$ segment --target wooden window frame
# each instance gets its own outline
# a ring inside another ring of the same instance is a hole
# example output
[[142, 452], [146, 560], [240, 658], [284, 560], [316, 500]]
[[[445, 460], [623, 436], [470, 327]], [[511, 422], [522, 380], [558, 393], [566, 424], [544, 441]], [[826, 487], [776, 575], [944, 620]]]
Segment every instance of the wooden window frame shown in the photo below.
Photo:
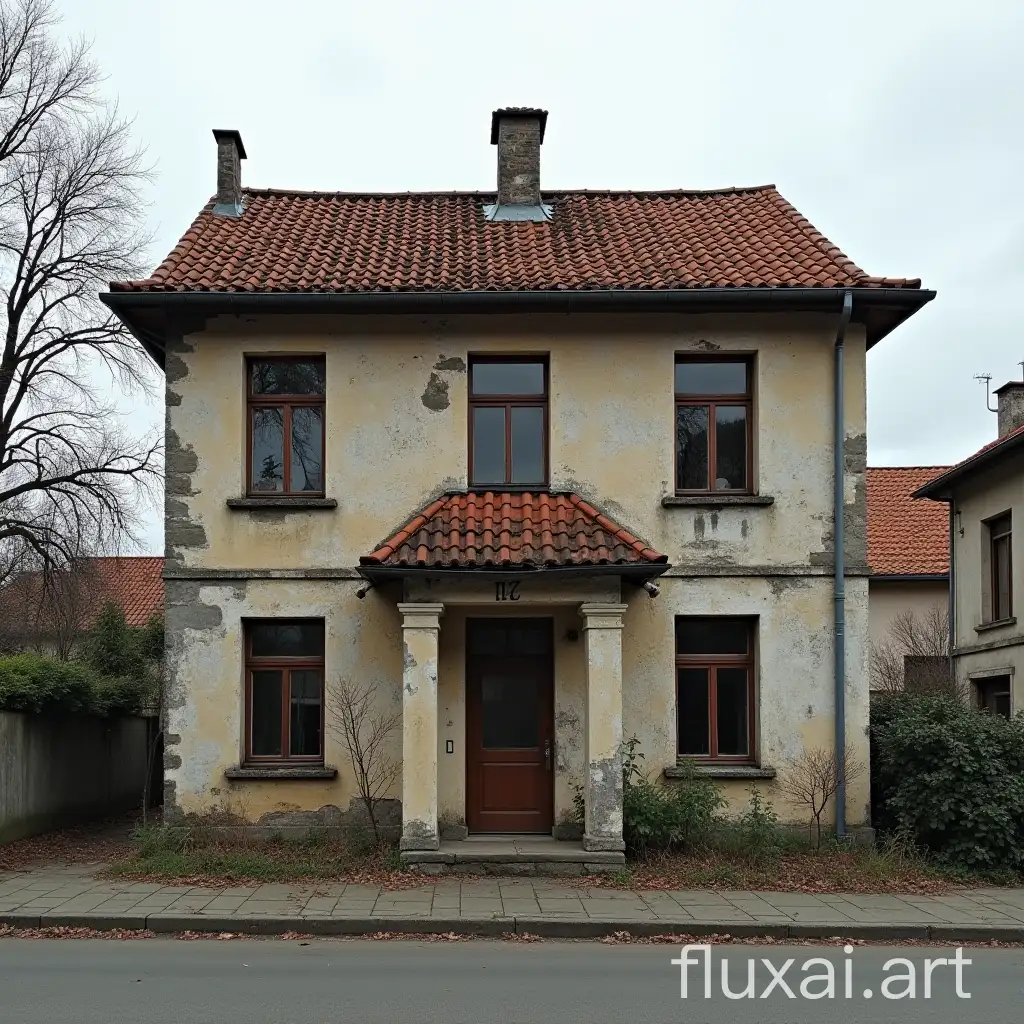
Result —
[[[289, 764], [322, 765], [325, 760], [325, 709], [326, 699], [325, 676], [325, 653], [318, 657], [252, 656], [252, 636], [254, 627], [267, 623], [281, 624], [294, 623], [325, 624], [323, 619], [288, 618], [284, 619], [250, 619], [244, 621], [245, 727], [244, 750], [244, 763], [254, 765], [285, 765]], [[252, 750], [252, 673], [261, 670], [282, 671], [282, 718], [281, 755], [253, 755]], [[316, 755], [291, 755], [290, 750], [291, 718], [290, 714], [291, 692], [291, 674], [292, 670], [318, 670], [320, 674], [320, 753]]]
[[[1012, 512], [1005, 512], [987, 521], [990, 567], [990, 577], [991, 621], [996, 622], [1011, 618], [1013, 614], [1013, 573], [1012, 550]], [[999, 589], [999, 559], [997, 553], [1005, 540], [1005, 556], [1007, 564], [1007, 608], [1000, 608]]]
[[[705, 354], [676, 355], [673, 367], [673, 473], [676, 494], [681, 496], [700, 494], [749, 495], [754, 493], [753, 480], [754, 449], [753, 400], [754, 357], [748, 355], [724, 356], [712, 356]], [[746, 486], [742, 488], [719, 488], [714, 486], [717, 452], [716, 410], [719, 405], [742, 406], [746, 409]], [[679, 452], [678, 409], [683, 406], [709, 407], [707, 488], [682, 488], [679, 478]], [[746, 366], [746, 392], [742, 395], [708, 394], [704, 395], [681, 394], [675, 391], [675, 379], [676, 367], [689, 363], [740, 363]]]
[[[326, 361], [324, 355], [304, 355], [288, 356], [255, 354], [247, 356], [245, 362], [246, 420], [246, 494], [250, 497], [300, 497], [313, 498], [325, 496], [326, 478], [326, 395], [255, 394], [253, 390], [253, 365], [259, 363], [319, 363], [324, 369], [325, 393], [326, 389]], [[317, 407], [321, 409], [321, 478], [324, 486], [317, 490], [291, 490], [291, 431], [292, 409], [299, 407]], [[253, 447], [253, 413], [260, 408], [283, 408], [283, 486], [282, 490], [268, 491], [254, 488], [252, 459]]]
[[[468, 362], [468, 466], [467, 478], [471, 489], [483, 489], [526, 492], [545, 489], [549, 486], [550, 474], [550, 399], [549, 360], [546, 355], [529, 354], [501, 355], [469, 355]], [[543, 480], [535, 483], [511, 483], [509, 479], [512, 467], [512, 408], [541, 408], [543, 417]], [[504, 408], [505, 414], [505, 482], [478, 483], [473, 479], [474, 457], [474, 411], [482, 407]], [[473, 392], [473, 368], [482, 364], [504, 364], [508, 363], [537, 364], [542, 365], [544, 389], [542, 395], [497, 395], [475, 396]]]
[[[738, 765], [756, 765], [756, 700], [757, 690], [755, 678], [756, 656], [755, 652], [756, 620], [740, 616], [676, 616], [674, 635], [675, 650], [676, 732], [676, 760], [711, 765], [733, 764]], [[719, 668], [745, 668], [747, 672], [748, 750], [746, 754], [718, 754], [717, 691], [717, 672]], [[708, 669], [708, 724], [709, 754], [687, 754], [680, 751], [679, 721], [680, 689], [680, 670], [686, 668]], [[678, 653], [678, 622], [694, 620], [721, 621], [725, 620], [743, 622], [747, 632], [747, 653], [742, 655], [722, 654], [682, 655]]]

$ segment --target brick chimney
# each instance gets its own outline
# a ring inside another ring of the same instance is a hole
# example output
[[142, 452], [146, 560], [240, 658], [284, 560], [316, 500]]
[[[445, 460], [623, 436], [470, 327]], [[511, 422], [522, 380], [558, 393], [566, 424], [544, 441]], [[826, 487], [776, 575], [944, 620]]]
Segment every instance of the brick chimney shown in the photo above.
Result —
[[998, 436], [1002, 437], [1024, 425], [1024, 381], [1011, 381], [996, 390], [998, 413]]
[[235, 130], [222, 130], [214, 129], [213, 134], [217, 144], [217, 188], [216, 203], [212, 213], [219, 216], [240, 217], [243, 211], [241, 184], [241, 161], [247, 157], [240, 133]]
[[534, 108], [503, 108], [492, 112], [491, 133], [491, 144], [497, 146], [497, 205], [487, 208], [488, 220], [530, 220], [541, 221], [550, 219], [551, 211], [542, 205], [540, 182], [540, 147], [543, 142], [548, 112]]

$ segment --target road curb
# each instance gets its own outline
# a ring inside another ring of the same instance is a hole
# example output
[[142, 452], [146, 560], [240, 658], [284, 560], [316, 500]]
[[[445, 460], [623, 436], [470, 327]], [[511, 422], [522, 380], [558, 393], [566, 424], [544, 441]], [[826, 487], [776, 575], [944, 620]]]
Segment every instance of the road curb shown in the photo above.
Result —
[[0, 913], [0, 924], [19, 928], [80, 927], [99, 931], [148, 929], [164, 935], [186, 932], [252, 934], [270, 936], [296, 932], [321, 936], [358, 936], [378, 934], [452, 934], [477, 937], [497, 937], [514, 934], [567, 939], [596, 939], [623, 934], [634, 937], [684, 935], [699, 938], [711, 937], [793, 939], [856, 939], [880, 943], [912, 940], [945, 943], [965, 941], [1024, 943], [1024, 925], [971, 923], [957, 924], [923, 924], [910, 922], [812, 923], [700, 922], [683, 919], [639, 919], [530, 917], [443, 917], [249, 916], [226, 916], [156, 913], [148, 915], [85, 913], [32, 913], [13, 911]]

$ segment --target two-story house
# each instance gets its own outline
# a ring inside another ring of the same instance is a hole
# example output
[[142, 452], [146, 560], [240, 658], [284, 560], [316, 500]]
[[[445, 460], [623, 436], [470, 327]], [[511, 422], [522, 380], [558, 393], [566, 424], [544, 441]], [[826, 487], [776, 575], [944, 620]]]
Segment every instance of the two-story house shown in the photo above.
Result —
[[[470, 833], [550, 833], [571, 810], [576, 785], [585, 792], [585, 851], [622, 851], [622, 740], [638, 736], [648, 769], [671, 777], [682, 759], [721, 781], [730, 804], [745, 805], [750, 784], [761, 785], [784, 819], [804, 820], [777, 785], [786, 765], [810, 749], [848, 749], [867, 759], [868, 591], [865, 528], [865, 352], [932, 297], [916, 280], [868, 277], [770, 186], [703, 191], [546, 191], [539, 176], [547, 113], [518, 107], [493, 113], [490, 140], [497, 149], [497, 192], [361, 194], [242, 188], [240, 135], [218, 130], [217, 193], [151, 278], [113, 284], [104, 298], [166, 370], [166, 612], [169, 683], [166, 794], [168, 818], [230, 807], [251, 822], [340, 822], [357, 791], [343, 744], [332, 724], [332, 691], [345, 679], [372, 683], [380, 708], [402, 714], [390, 753], [401, 759], [402, 848], [407, 861], [439, 848], [439, 820], [464, 823]], [[863, 775], [847, 791], [838, 827], [864, 825], [869, 792]]]
[[913, 496], [947, 503], [951, 556], [952, 658], [955, 677], [969, 684], [970, 695], [977, 705], [1008, 717], [1024, 709], [1024, 628], [1018, 625], [1014, 598], [1024, 592], [1024, 560], [1012, 541], [1014, 524], [1024, 522], [1024, 381], [1010, 381], [997, 390], [998, 438], [918, 489]]

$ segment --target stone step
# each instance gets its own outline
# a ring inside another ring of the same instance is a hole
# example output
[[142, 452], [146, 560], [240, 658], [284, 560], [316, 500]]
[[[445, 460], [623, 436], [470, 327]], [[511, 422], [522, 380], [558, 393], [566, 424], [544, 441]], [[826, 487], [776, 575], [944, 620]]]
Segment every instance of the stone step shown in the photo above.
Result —
[[461, 874], [565, 876], [615, 872], [624, 866], [625, 859], [623, 851], [588, 851], [578, 842], [560, 842], [545, 838], [500, 838], [489, 836], [475, 836], [461, 842], [442, 842], [438, 850], [428, 851], [405, 850], [400, 853], [402, 863], [413, 870], [428, 874]]

